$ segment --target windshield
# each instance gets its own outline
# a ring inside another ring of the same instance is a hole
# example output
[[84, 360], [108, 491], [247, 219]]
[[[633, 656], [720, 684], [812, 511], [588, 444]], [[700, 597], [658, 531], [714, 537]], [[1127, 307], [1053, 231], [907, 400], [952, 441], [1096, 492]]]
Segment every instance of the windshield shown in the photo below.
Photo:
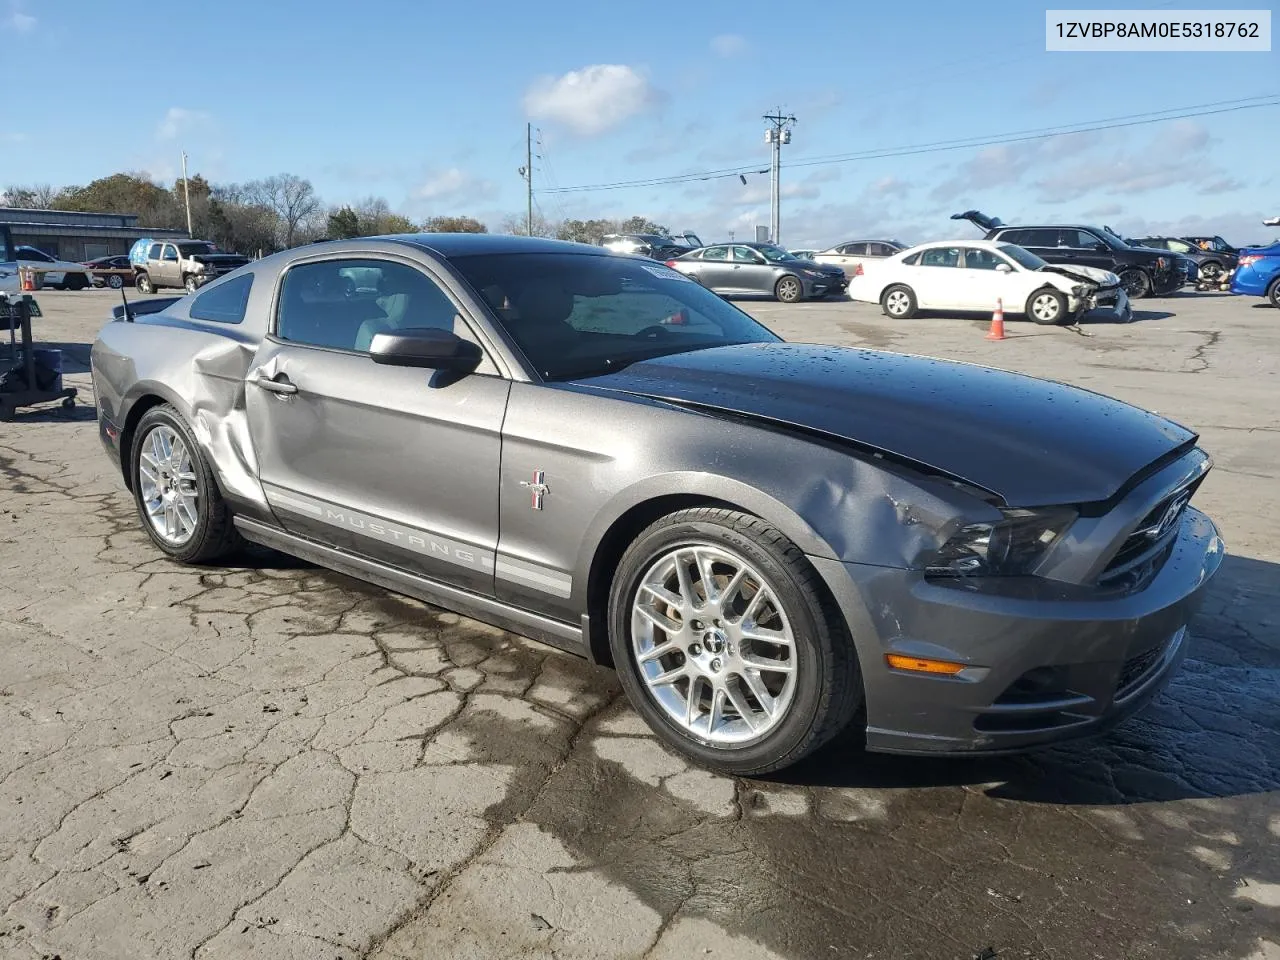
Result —
[[768, 260], [772, 262], [788, 262], [795, 261], [799, 259], [789, 252], [779, 247], [767, 244], [761, 244], [753, 247], [759, 252]]
[[216, 246], [211, 243], [182, 243], [178, 245], [181, 256], [186, 257], [216, 253], [217, 251]]
[[1011, 244], [1000, 244], [997, 249], [1006, 256], [1013, 260], [1025, 269], [1034, 271], [1039, 270], [1047, 265], [1046, 261], [1033, 253], [1019, 246]]
[[1110, 230], [1104, 228], [1097, 231], [1103, 240], [1109, 244], [1113, 248], [1126, 248], [1131, 245]]
[[544, 380], [559, 381], [611, 373], [638, 361], [698, 349], [745, 343], [776, 342], [780, 339], [741, 310], [676, 271], [664, 266], [610, 257], [568, 253], [466, 255], [450, 261], [492, 309], [496, 317]]

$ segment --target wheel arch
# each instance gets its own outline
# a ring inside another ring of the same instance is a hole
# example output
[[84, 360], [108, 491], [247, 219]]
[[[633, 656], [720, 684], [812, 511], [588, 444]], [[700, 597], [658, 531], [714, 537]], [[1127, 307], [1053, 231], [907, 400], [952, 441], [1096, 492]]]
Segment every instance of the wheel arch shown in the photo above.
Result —
[[128, 402], [127, 410], [120, 428], [120, 464], [126, 488], [132, 493], [133, 488], [131, 464], [132, 460], [132, 450], [138, 424], [149, 409], [168, 403], [183, 411], [183, 406], [176, 396], [161, 384], [152, 382], [146, 382], [138, 385]]
[[585, 646], [593, 662], [612, 665], [607, 634], [607, 606], [612, 577], [619, 559], [640, 532], [663, 516], [692, 507], [716, 507], [738, 511], [758, 518], [777, 528], [806, 554], [834, 557], [834, 551], [809, 524], [787, 506], [764, 493], [738, 481], [701, 474], [702, 483], [692, 484], [693, 477], [656, 477], [615, 499], [614, 509], [602, 511], [585, 541], [588, 545], [579, 566], [585, 578], [586, 590], [583, 625]]

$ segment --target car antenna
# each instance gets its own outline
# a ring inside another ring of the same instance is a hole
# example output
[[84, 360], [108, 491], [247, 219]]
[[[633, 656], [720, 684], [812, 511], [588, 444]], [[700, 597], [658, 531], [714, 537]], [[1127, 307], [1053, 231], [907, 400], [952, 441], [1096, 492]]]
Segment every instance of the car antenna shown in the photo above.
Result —
[[134, 320], [130, 307], [123, 284], [120, 289], [121, 293], [123, 308], [123, 316], [125, 321], [132, 323]]

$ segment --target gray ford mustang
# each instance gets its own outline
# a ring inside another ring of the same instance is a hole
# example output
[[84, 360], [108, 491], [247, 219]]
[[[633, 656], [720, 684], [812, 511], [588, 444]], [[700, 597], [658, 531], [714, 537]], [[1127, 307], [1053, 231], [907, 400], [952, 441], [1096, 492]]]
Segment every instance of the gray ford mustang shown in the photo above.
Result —
[[1150, 413], [1080, 389], [960, 363], [862, 350], [785, 343], [731, 304], [662, 264], [586, 246], [505, 236], [419, 235], [314, 244], [253, 262], [186, 297], [137, 303], [103, 328], [91, 352], [102, 439], [134, 497], [142, 526], [162, 552], [184, 563], [210, 562], [248, 539], [614, 665], [634, 707], [666, 743], [712, 769], [754, 775], [792, 764], [855, 722], [872, 750], [964, 754], [1013, 750], [1102, 731], [1148, 702], [1173, 673], [1185, 650], [1188, 621], [1224, 554], [1214, 523], [1186, 504], [1210, 468], [1193, 432]]

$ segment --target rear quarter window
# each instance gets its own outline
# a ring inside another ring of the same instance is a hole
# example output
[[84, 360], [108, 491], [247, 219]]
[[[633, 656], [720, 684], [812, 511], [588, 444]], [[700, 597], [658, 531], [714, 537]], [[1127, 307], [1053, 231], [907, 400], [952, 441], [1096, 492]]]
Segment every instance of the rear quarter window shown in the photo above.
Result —
[[254, 276], [251, 272], [239, 276], [230, 278], [209, 288], [196, 296], [189, 311], [190, 318], [221, 323], [238, 324], [244, 320], [248, 300]]

